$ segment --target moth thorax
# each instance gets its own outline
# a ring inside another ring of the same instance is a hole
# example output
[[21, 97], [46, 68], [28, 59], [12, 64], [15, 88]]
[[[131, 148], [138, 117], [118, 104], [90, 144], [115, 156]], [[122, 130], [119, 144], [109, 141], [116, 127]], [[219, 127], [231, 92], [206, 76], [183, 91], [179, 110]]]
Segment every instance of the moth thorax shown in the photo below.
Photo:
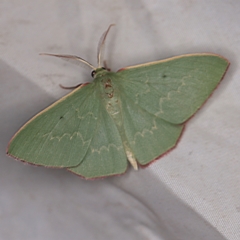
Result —
[[104, 91], [106, 95], [108, 98], [112, 98], [114, 95], [114, 90], [113, 88], [111, 79], [107, 79], [103, 81], [104, 87]]

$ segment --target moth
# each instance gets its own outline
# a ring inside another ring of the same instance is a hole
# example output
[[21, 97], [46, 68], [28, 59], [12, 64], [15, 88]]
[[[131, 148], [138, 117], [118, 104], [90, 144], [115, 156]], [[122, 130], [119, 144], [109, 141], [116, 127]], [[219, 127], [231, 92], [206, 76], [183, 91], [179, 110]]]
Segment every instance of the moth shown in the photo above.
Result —
[[112, 25], [111, 24], [107, 30], [103, 33], [98, 49], [98, 67], [95, 67], [80, 57], [69, 55], [45, 54], [65, 59], [71, 61], [79, 61], [89, 66], [92, 70], [91, 74], [93, 78], [92, 82], [76, 86], [74, 90], [39, 113], [22, 126], [19, 131], [15, 134], [8, 145], [7, 154], [24, 162], [47, 167], [66, 168], [70, 171], [87, 179], [98, 178], [122, 174], [127, 170], [129, 163], [136, 171], [140, 167], [145, 166], [175, 147], [182, 133], [187, 120], [192, 117], [209, 97], [222, 79], [229, 65], [228, 60], [218, 55], [206, 53], [187, 54], [153, 62], [123, 68], [114, 73], [102, 66], [102, 52], [106, 37]]

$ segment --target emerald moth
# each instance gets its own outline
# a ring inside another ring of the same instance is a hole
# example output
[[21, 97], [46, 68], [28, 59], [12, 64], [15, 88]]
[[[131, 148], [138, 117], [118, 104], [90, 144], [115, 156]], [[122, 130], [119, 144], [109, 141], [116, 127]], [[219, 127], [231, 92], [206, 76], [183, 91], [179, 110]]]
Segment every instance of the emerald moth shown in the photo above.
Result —
[[144, 167], [175, 147], [183, 131], [186, 121], [191, 118], [209, 97], [222, 79], [228, 67], [229, 63], [227, 59], [215, 54], [204, 53], [188, 54], [120, 69], [116, 72], [112, 72], [105, 67], [101, 67], [103, 47], [111, 25], [102, 36], [98, 48], [98, 67], [95, 67], [85, 60], [76, 56], [68, 55], [44, 54], [65, 59], [71, 61], [79, 61], [88, 65], [92, 70], [93, 82], [76, 86], [74, 90], [39, 113], [27, 122], [13, 137], [8, 145], [7, 154], [15, 158], [28, 163], [49, 167], [66, 168], [70, 171], [87, 179], [106, 177], [125, 173], [129, 164], [137, 170], [139, 166]]

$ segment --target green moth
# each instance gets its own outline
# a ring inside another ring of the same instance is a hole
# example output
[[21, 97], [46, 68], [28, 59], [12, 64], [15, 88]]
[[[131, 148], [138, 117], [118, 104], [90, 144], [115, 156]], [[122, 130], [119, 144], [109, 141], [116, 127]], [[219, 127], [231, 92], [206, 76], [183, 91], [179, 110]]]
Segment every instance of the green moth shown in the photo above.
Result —
[[45, 54], [72, 61], [77, 59], [92, 68], [93, 82], [76, 86], [74, 90], [39, 113], [26, 123], [13, 137], [8, 145], [7, 154], [17, 159], [33, 164], [49, 167], [66, 168], [70, 171], [87, 179], [123, 174], [128, 169], [128, 162], [135, 170], [140, 166], [145, 166], [175, 147], [183, 131], [186, 122], [203, 104], [209, 97], [222, 79], [229, 65], [228, 60], [216, 54], [200, 53], [183, 55], [149, 63], [123, 68], [116, 72], [112, 72], [105, 68], [101, 67], [103, 46], [111, 25], [102, 36], [98, 50], [98, 67], [96, 68], [82, 58], [70, 55]]

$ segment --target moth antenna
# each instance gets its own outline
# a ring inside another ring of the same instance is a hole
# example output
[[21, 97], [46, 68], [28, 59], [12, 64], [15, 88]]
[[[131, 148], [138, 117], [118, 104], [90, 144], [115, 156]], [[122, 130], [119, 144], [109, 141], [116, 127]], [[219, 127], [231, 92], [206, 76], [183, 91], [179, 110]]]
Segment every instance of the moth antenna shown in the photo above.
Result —
[[44, 53], [40, 53], [40, 55], [44, 55], [49, 56], [58, 57], [71, 62], [73, 61], [76, 62], [74, 61], [78, 61], [82, 63], [83, 63], [88, 66], [92, 69], [94, 70], [97, 68], [95, 67], [91, 64], [82, 58], [79, 57], [74, 55], [64, 55], [54, 54]]
[[103, 54], [105, 41], [109, 31], [111, 27], [115, 25], [116, 24], [113, 24], [109, 25], [108, 29], [103, 33], [99, 41], [97, 53], [98, 67], [99, 68], [101, 67], [102, 57]]
[[107, 65], [106, 59], [105, 61], [104, 59], [103, 66], [106, 70], [111, 71], [111, 70]]

